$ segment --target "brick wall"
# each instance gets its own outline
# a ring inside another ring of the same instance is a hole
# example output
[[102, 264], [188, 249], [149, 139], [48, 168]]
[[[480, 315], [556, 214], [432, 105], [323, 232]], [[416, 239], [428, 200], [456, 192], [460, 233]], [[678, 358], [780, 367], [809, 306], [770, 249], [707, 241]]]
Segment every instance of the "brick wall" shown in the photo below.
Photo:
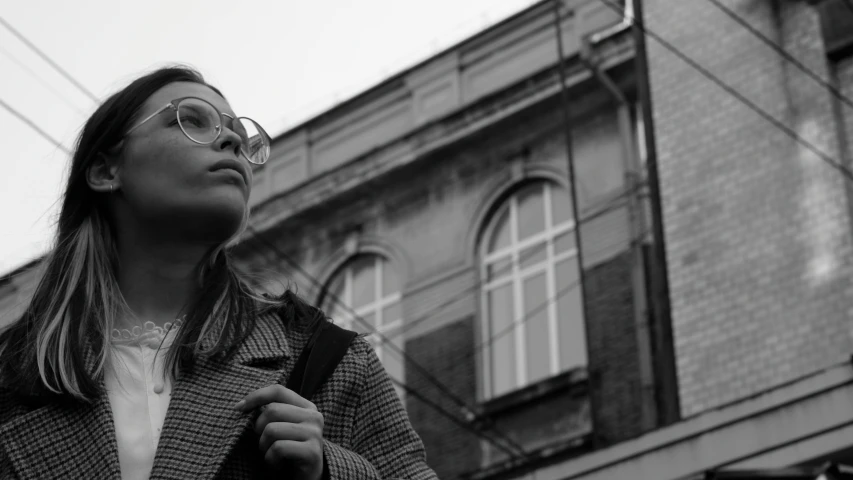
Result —
[[634, 312], [634, 298], [631, 278], [632, 266], [632, 256], [630, 252], [626, 252], [615, 258], [588, 270], [585, 277], [589, 317], [587, 324], [589, 341], [589, 374], [594, 416], [595, 434], [601, 447], [637, 436], [642, 433], [639, 399], [641, 395], [640, 368]]
[[[853, 349], [850, 332], [851, 270], [850, 225], [842, 176], [653, 40], [648, 38], [648, 55], [663, 207], [676, 353], [683, 415], [689, 415], [743, 397], [839, 361]], [[651, 0], [644, 2], [647, 27], [834, 158], [839, 154], [829, 94], [705, 0]], [[760, 0], [726, 0], [726, 5], [825, 78], [828, 71], [815, 12], [804, 2], [775, 2]]]
[[[474, 404], [476, 387], [475, 366], [471, 355], [474, 343], [474, 319], [469, 317], [407, 341], [406, 346], [407, 353], [419, 364], [435, 375], [455, 394], [470, 404]], [[480, 437], [458, 426], [448, 419], [438, 415], [433, 409], [417, 399], [409, 396], [406, 403], [411, 422], [426, 446], [428, 462], [440, 478], [456, 478], [461, 473], [472, 470], [479, 466], [480, 456]], [[464, 418], [459, 407], [421, 375], [409, 374], [406, 383], [460, 419]], [[409, 364], [406, 372], [414, 368]]]

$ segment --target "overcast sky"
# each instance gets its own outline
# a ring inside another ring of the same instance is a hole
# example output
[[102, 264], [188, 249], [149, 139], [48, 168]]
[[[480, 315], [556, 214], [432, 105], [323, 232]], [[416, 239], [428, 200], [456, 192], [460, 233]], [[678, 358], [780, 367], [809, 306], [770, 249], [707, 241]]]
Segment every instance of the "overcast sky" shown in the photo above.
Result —
[[[444, 48], [530, 5], [532, 0], [433, 0], [429, 2], [407, 2], [395, 0], [260, 1], [183, 0], [173, 1], [78, 0], [73, 2], [32, 0], [3, 3], [0, 16], [101, 100], [147, 70], [178, 61], [198, 68], [212, 84], [220, 87], [237, 113], [255, 118], [274, 135]], [[4, 154], [0, 159], [0, 276], [44, 252], [51, 244], [58, 200], [66, 172], [68, 156], [7, 111], [0, 108], [0, 133]], [[79, 130], [96, 105], [0, 24], [0, 98], [70, 149]]]

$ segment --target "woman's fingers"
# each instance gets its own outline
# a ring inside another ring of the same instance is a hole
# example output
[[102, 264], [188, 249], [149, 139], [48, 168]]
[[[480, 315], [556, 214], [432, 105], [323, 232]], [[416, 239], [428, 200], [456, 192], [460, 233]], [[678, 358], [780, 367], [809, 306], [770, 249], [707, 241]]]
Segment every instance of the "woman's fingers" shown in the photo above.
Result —
[[235, 405], [235, 408], [244, 412], [249, 411], [260, 406], [272, 403], [283, 403], [312, 410], [316, 410], [316, 406], [311, 402], [291, 390], [280, 384], [274, 384], [256, 390], [250, 393], [242, 400]]
[[[310, 466], [315, 467], [306, 470], [317, 470], [315, 466], [320, 465], [319, 472], [322, 472], [322, 449], [317, 449], [309, 443], [290, 440], [278, 440], [271, 445], [264, 455], [265, 462], [270, 465], [280, 465], [284, 461], [291, 462], [301, 467], [306, 467]], [[301, 471], [306, 468], [300, 468]]]
[[319, 437], [314, 426], [302, 424], [297, 424], [282, 422], [274, 422], [266, 425], [260, 434], [259, 447], [262, 452], [268, 451], [275, 442], [283, 440], [298, 442], [306, 442]]
[[266, 405], [262, 412], [255, 421], [255, 432], [260, 435], [268, 424], [276, 422], [285, 422], [297, 424], [310, 424], [319, 426], [321, 433], [324, 425], [324, 420], [323, 416], [320, 412], [282, 403], [272, 403]]

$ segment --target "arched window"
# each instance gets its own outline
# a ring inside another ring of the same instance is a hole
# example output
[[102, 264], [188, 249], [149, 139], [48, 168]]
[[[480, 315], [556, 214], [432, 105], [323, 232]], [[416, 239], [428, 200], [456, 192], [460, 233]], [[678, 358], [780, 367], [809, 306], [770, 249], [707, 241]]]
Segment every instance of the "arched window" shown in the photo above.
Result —
[[486, 398], [495, 397], [572, 368], [586, 364], [586, 342], [573, 216], [570, 196], [566, 190], [552, 183], [543, 181], [525, 185], [500, 206], [485, 230], [480, 247], [483, 325], [483, 385]]
[[[323, 310], [342, 327], [363, 333], [370, 333], [367, 339], [372, 344], [390, 376], [400, 382], [404, 382], [404, 363], [400, 352], [404, 346], [399, 330], [402, 325], [401, 306], [401, 286], [397, 275], [391, 264], [383, 256], [372, 254], [361, 254], [352, 258], [338, 270], [328, 285], [327, 292], [323, 301]], [[378, 332], [391, 342], [386, 342], [374, 332]], [[392, 342], [399, 350], [393, 348], [387, 344]], [[395, 385], [401, 397], [403, 390]]]

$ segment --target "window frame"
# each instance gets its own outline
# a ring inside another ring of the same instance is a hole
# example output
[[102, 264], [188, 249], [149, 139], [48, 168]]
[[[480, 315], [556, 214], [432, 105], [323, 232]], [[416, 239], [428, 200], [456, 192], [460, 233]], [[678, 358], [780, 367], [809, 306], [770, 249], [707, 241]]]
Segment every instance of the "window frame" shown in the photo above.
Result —
[[[382, 254], [371, 252], [359, 252], [348, 257], [334, 272], [326, 283], [322, 300], [323, 309], [329, 316], [334, 312], [341, 312], [341, 318], [332, 317], [342, 328], [356, 330], [353, 326], [357, 324], [356, 316], [364, 320], [366, 315], [374, 315], [373, 330], [365, 336], [384, 366], [385, 358], [388, 349], [387, 342], [381, 340], [376, 332], [386, 338], [390, 335], [394, 336], [403, 325], [402, 302], [402, 288], [398, 287], [394, 292], [388, 295], [383, 294], [385, 268], [393, 268], [392, 261]], [[353, 307], [353, 263], [364, 257], [373, 258], [374, 297], [372, 301], [358, 307]], [[395, 304], [400, 304], [400, 317], [387, 324], [383, 324], [382, 317], [384, 309]], [[331, 287], [339, 278], [343, 275], [344, 286], [342, 296], [333, 301]], [[400, 361], [403, 366], [401, 378], [396, 379], [401, 382], [405, 382], [405, 358], [401, 356]], [[403, 351], [405, 347], [398, 342], [399, 338], [389, 340]], [[394, 385], [400, 397], [404, 398], [404, 392], [401, 387]], [[394, 274], [399, 277], [399, 272], [394, 269]], [[347, 305], [335, 307], [340, 303]], [[348, 310], [354, 311], [355, 315], [351, 314]]]
[[[561, 374], [560, 328], [557, 308], [559, 302], [551, 300], [557, 293], [557, 267], [560, 263], [573, 260], [579, 270], [577, 244], [563, 252], [555, 253], [555, 242], [561, 235], [573, 233], [577, 225], [574, 217], [555, 225], [553, 215], [554, 189], [566, 189], [561, 185], [545, 178], [515, 186], [489, 218], [478, 246], [480, 293], [481, 332], [483, 349], [480, 355], [482, 388], [481, 395], [486, 401], [506, 395], [529, 386], [528, 373], [527, 330], [523, 288], [526, 280], [544, 272], [548, 293], [547, 320], [549, 339], [549, 373], [541, 381]], [[541, 189], [545, 219], [545, 226], [543, 230], [519, 242], [519, 193], [532, 185], [538, 185]], [[515, 351], [515, 384], [505, 391], [495, 394], [493, 350], [492, 346], [494, 334], [512, 335]], [[489, 303], [489, 292], [511, 283], [513, 296], [512, 333], [494, 332]], [[506, 209], [509, 209], [510, 244], [489, 252], [489, 248], [500, 220]], [[545, 243], [545, 259], [521, 269], [520, 256], [526, 249]], [[508, 258], [510, 259], [511, 272], [490, 280], [488, 267]], [[583, 324], [583, 311], [580, 316]]]

